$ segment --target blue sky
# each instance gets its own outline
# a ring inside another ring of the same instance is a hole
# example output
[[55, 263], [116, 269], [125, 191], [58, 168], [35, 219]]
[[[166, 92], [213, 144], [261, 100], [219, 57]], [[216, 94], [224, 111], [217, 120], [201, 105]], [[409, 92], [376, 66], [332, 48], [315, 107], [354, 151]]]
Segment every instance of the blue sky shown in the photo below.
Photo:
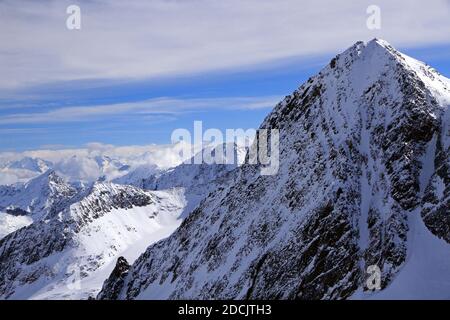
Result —
[[[165, 113], [164, 110], [153, 115], [129, 114], [107, 115], [102, 117], [76, 121], [65, 121], [61, 123], [14, 123], [1, 125], [0, 129], [6, 132], [0, 142], [0, 148], [7, 150], [22, 150], [36, 148], [78, 147], [93, 141], [117, 145], [160, 143], [170, 143], [170, 133], [177, 128], [185, 128], [192, 130], [194, 120], [202, 120], [205, 127], [218, 128], [222, 130], [229, 128], [257, 128], [276, 103], [294, 90], [310, 76], [316, 73], [327, 61], [329, 57], [325, 57], [308, 61], [290, 61], [243, 71], [226, 71], [145, 81], [97, 83], [90, 85], [79, 81], [67, 82], [27, 89], [27, 94], [38, 93], [38, 99], [13, 99], [0, 102], [0, 106], [10, 106], [16, 104], [15, 108], [0, 110], [1, 117], [13, 115], [43, 112], [82, 105], [86, 107], [93, 106], [146, 101], [163, 97], [175, 98], [181, 101], [196, 99], [212, 100], [211, 104], [191, 110]], [[248, 108], [233, 104], [234, 97], [247, 97], [252, 101], [261, 98], [263, 102], [262, 107]], [[229, 108], [217, 107], [214, 98], [220, 100], [231, 98]]]
[[[111, 7], [94, 7], [91, 2], [80, 2], [82, 13], [87, 20], [79, 31], [68, 31], [58, 25], [66, 17], [61, 14], [64, 4], [49, 1], [50, 11], [26, 1], [29, 11], [25, 12], [14, 2], [1, 3], [4, 12], [9, 11], [8, 20], [0, 23], [5, 47], [0, 49], [1, 66], [5, 72], [0, 77], [0, 151], [19, 151], [35, 149], [79, 147], [92, 142], [118, 145], [138, 145], [170, 143], [170, 133], [177, 128], [192, 129], [194, 120], [202, 120], [205, 128], [257, 128], [276, 102], [292, 92], [308, 78], [316, 73], [335, 55], [358, 40], [368, 40], [376, 36], [384, 38], [403, 52], [429, 64], [450, 78], [450, 40], [447, 32], [435, 30], [449, 25], [441, 15], [443, 8], [448, 9], [448, 1], [435, 1], [427, 6], [428, 14], [417, 27], [417, 14], [425, 9], [416, 4], [412, 11], [399, 15], [398, 8], [385, 9], [387, 27], [378, 31], [368, 31], [362, 22], [366, 19], [365, 6], [351, 1], [359, 14], [349, 25], [339, 24], [334, 35], [320, 25], [303, 32], [309, 34], [299, 45], [291, 46], [291, 38], [283, 39], [286, 33], [298, 29], [296, 16], [285, 18], [296, 2], [282, 1], [282, 5], [274, 6], [277, 2], [263, 0], [267, 7], [255, 11], [249, 0], [241, 9], [252, 13], [237, 19], [235, 9], [239, 2], [218, 8], [225, 16], [222, 22], [216, 22], [221, 16], [208, 16], [211, 25], [219, 30], [224, 27], [237, 29], [225, 35], [220, 31], [195, 30], [198, 8], [182, 7], [195, 34], [184, 33], [185, 25], [176, 26], [178, 5], [156, 0], [148, 10], [161, 10], [158, 19], [169, 20], [171, 31], [167, 25], [146, 26], [147, 16], [142, 16], [142, 5], [138, 0], [125, 8], [113, 1]], [[279, 23], [272, 26], [265, 39], [261, 22], [273, 21], [269, 14], [276, 9], [289, 29]], [[122, 27], [106, 28], [120, 11], [127, 10]], [[321, 11], [318, 6], [316, 14], [324, 14], [331, 19], [344, 19], [338, 9]], [[94, 45], [112, 34], [111, 41], [105, 41], [105, 50]], [[402, 29], [389, 20], [391, 15], [405, 24]], [[303, 22], [302, 27], [314, 26], [314, 16]], [[136, 25], [140, 20], [143, 27], [136, 31]], [[353, 24], [357, 24], [361, 29], [352, 30]], [[31, 13], [37, 19], [28, 19]], [[12, 29], [13, 36], [5, 34]], [[98, 21], [93, 19], [99, 12]]]

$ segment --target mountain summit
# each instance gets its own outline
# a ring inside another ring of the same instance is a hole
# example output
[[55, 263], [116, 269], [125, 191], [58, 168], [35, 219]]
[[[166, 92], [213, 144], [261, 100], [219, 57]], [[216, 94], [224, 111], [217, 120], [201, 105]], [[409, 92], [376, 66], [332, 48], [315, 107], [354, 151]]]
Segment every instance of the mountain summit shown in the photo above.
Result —
[[[322, 70], [276, 106], [261, 125], [260, 129], [280, 129], [280, 167], [277, 175], [263, 177], [256, 166], [244, 165], [237, 169], [237, 174], [211, 194], [191, 213], [171, 236], [149, 247], [120, 278], [111, 274], [97, 298], [103, 299], [332, 299], [355, 298], [450, 298], [450, 238], [449, 129], [450, 81], [426, 65], [402, 54], [385, 41], [376, 39], [367, 43], [358, 42], [334, 59]], [[370, 266], [381, 269], [381, 290], [373, 292], [366, 290], [367, 271]]]

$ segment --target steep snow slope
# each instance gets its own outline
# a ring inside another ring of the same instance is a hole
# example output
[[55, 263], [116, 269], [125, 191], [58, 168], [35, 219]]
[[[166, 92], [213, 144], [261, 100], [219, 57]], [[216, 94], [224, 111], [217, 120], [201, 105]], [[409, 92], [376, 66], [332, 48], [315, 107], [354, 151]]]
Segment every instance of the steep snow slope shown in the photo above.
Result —
[[27, 227], [10, 234], [0, 241], [0, 299], [65, 299], [86, 298], [97, 295], [102, 283], [114, 267], [117, 257], [121, 255], [132, 261], [150, 244], [167, 236], [176, 229], [181, 222], [178, 218], [186, 204], [183, 194], [176, 190], [169, 192], [160, 191], [148, 192], [129, 186], [123, 186], [107, 183], [95, 183], [80, 199], [65, 210], [47, 215], [46, 219], [37, 221]]
[[410, 217], [410, 232], [409, 253], [404, 266], [399, 272], [392, 284], [382, 291], [361, 296], [359, 298], [382, 299], [450, 299], [450, 245], [445, 241], [434, 236], [426, 227], [420, 216], [420, 212], [416, 209]]
[[450, 299], [450, 179], [449, 134], [450, 115], [448, 106], [450, 106], [450, 81], [438, 74], [433, 70], [414, 59], [404, 56], [408, 63], [413, 66], [416, 73], [427, 86], [436, 100], [442, 105], [447, 107], [442, 119], [442, 131], [429, 142], [422, 158], [422, 172], [419, 180], [422, 199], [421, 209], [413, 210], [409, 216], [408, 255], [404, 266], [400, 271], [390, 286], [383, 291], [363, 296], [363, 298], [380, 299]]
[[[448, 214], [449, 210], [449, 165], [448, 97], [449, 93], [448, 80], [426, 66], [401, 54], [384, 41], [376, 39], [368, 43], [359, 42], [332, 60], [328, 66], [280, 103], [264, 121], [260, 128], [275, 128], [280, 130], [280, 167], [277, 176], [261, 176], [258, 166], [244, 165], [196, 208], [170, 237], [149, 247], [125, 273], [115, 272], [107, 279], [98, 299], [259, 298], [338, 299], [355, 296], [364, 286], [367, 266], [376, 265], [382, 270], [382, 291], [395, 297], [397, 280], [400, 286], [409, 281], [410, 296], [441, 298], [447, 296], [446, 286], [450, 277], [447, 256], [426, 263], [424, 253], [434, 247], [438, 253], [445, 253], [449, 244]], [[426, 268], [432, 271], [441, 270], [423, 293], [425, 282], [408, 275], [421, 276]], [[427, 233], [420, 221], [421, 217], [432, 234]]]

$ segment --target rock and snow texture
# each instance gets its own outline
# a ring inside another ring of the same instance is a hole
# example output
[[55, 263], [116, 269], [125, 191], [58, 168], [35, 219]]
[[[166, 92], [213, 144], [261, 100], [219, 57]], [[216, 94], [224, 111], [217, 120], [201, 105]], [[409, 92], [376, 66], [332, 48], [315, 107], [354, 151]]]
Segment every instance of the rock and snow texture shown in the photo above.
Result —
[[[183, 190], [187, 203], [182, 216], [183, 218], [197, 206], [201, 200], [207, 196], [219, 186], [229, 179], [235, 169], [245, 161], [246, 151], [246, 146], [235, 143], [229, 143], [217, 145], [207, 146], [198, 153], [178, 166], [163, 171], [161, 170], [157, 171], [155, 167], [142, 167], [118, 179], [114, 180], [115, 183], [131, 185], [147, 190], [167, 190], [175, 188]], [[199, 164], [195, 162], [197, 157], [201, 157], [202, 161], [198, 160]], [[205, 160], [206, 159], [210, 159], [215, 161]]]
[[68, 201], [77, 194], [80, 190], [68, 183], [60, 177], [52, 170], [48, 170], [35, 178], [24, 184], [19, 184], [12, 186], [0, 186], [0, 210], [17, 215], [28, 215], [36, 219], [42, 218], [49, 213], [60, 211]]
[[175, 187], [189, 189], [191, 193], [197, 193], [204, 194], [205, 189], [211, 189], [210, 184], [219, 178], [233, 170], [244, 162], [246, 153], [246, 148], [235, 143], [229, 143], [216, 146], [207, 146], [197, 153], [192, 158], [188, 159], [178, 166], [165, 170], [158, 170], [153, 166], [146, 166], [140, 167], [124, 176], [114, 180], [115, 183], [133, 185], [140, 188], [151, 190], [161, 190], [173, 188]]
[[[103, 299], [190, 298], [301, 298], [325, 299], [342, 298], [450, 298], [450, 149], [449, 128], [450, 82], [429, 67], [398, 52], [381, 39], [366, 43], [359, 42], [337, 57], [325, 68], [277, 106], [260, 127], [280, 129], [280, 170], [276, 176], [261, 176], [259, 167], [214, 164], [190, 165], [185, 163], [166, 172], [149, 162], [131, 159], [140, 165], [135, 171], [123, 162], [107, 156], [70, 158], [55, 165], [42, 159], [26, 158], [2, 165], [1, 174], [12, 171], [39, 176], [25, 183], [0, 187], [0, 299], [72, 299], [93, 297], [104, 286], [98, 297]], [[49, 167], [54, 167], [70, 176], [91, 175], [91, 163], [96, 177], [101, 171], [118, 183], [68, 183]], [[373, 293], [364, 290], [366, 267], [374, 264], [382, 269], [382, 291]], [[244, 152], [236, 148], [239, 158]]]
[[426, 226], [420, 217], [420, 213], [417, 209], [410, 218], [409, 244], [409, 252], [405, 264], [399, 272], [392, 284], [382, 291], [373, 293], [366, 293], [361, 295], [360, 290], [353, 298], [382, 299], [450, 299], [450, 278], [449, 274], [450, 266], [450, 245], [445, 241], [434, 236]]
[[[332, 60], [330, 64], [275, 107], [260, 127], [280, 129], [280, 167], [277, 175], [261, 176], [258, 166], [242, 165], [194, 210], [171, 236], [150, 246], [126, 271], [118, 276], [111, 275], [97, 298], [103, 299], [162, 299], [201, 298], [328, 299], [389, 297], [394, 298], [449, 298], [450, 287], [449, 180], [449, 124], [450, 82], [429, 67], [396, 51], [386, 42], [376, 39], [367, 43], [359, 42]], [[374, 295], [365, 291], [366, 267], [375, 264], [382, 270], [382, 290]]]
[[[119, 254], [132, 263], [152, 243], [168, 236], [179, 226], [184, 216], [189, 212], [224, 179], [238, 164], [233, 164], [191, 165], [185, 164], [165, 172], [153, 165], [142, 167], [112, 183], [107, 183], [102, 179], [93, 184], [68, 183], [54, 171], [50, 170], [24, 184], [18, 184], [14, 186], [0, 186], [0, 204], [6, 212], [0, 214], [0, 239], [6, 237], [5, 242], [0, 244], [0, 266], [5, 269], [0, 274], [0, 297], [11, 299], [72, 299], [93, 297], [98, 293], [113, 267]], [[161, 190], [155, 185], [152, 190], [145, 191], [129, 184], [142, 186], [142, 180], [163, 186], [166, 190]], [[233, 146], [233, 150], [238, 158], [243, 156], [241, 149]], [[110, 162], [110, 158], [98, 157], [98, 162]], [[206, 152], [213, 152], [215, 149], [206, 148]], [[13, 278], [19, 285], [10, 282]], [[27, 226], [24, 230], [17, 230]]]
[[181, 223], [179, 217], [185, 206], [185, 200], [182, 191], [175, 189], [168, 191], [144, 191], [135, 187], [97, 182], [89, 190], [81, 191], [69, 205], [61, 211], [52, 211], [43, 218], [0, 239], [0, 299], [85, 299], [89, 297], [95, 297], [115, 265], [117, 257], [122, 256], [132, 263], [143, 252], [148, 245], [170, 235]]
[[115, 267], [111, 274], [105, 282], [105, 286], [101, 289], [106, 291], [115, 293], [119, 291], [123, 285], [123, 282], [125, 277], [129, 270], [130, 266], [127, 260], [123, 257], [119, 257], [117, 260], [116, 266]]

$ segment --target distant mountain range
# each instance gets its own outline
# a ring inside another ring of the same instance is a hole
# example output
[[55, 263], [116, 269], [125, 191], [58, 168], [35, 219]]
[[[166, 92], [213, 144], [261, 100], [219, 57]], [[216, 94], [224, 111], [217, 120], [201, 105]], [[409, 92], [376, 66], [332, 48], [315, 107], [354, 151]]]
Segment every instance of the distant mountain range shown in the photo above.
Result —
[[182, 154], [188, 154], [186, 151], [192, 148], [198, 151], [201, 146], [194, 146], [183, 142], [175, 144], [143, 147], [138, 147], [120, 148], [106, 149], [102, 147], [82, 149], [40, 150], [17, 153], [0, 153], [0, 185], [11, 185], [17, 183], [25, 183], [51, 168], [62, 177], [71, 182], [93, 182], [102, 177], [109, 181], [120, 177], [142, 167], [152, 167], [158, 170], [163, 170], [174, 167], [188, 159]]

